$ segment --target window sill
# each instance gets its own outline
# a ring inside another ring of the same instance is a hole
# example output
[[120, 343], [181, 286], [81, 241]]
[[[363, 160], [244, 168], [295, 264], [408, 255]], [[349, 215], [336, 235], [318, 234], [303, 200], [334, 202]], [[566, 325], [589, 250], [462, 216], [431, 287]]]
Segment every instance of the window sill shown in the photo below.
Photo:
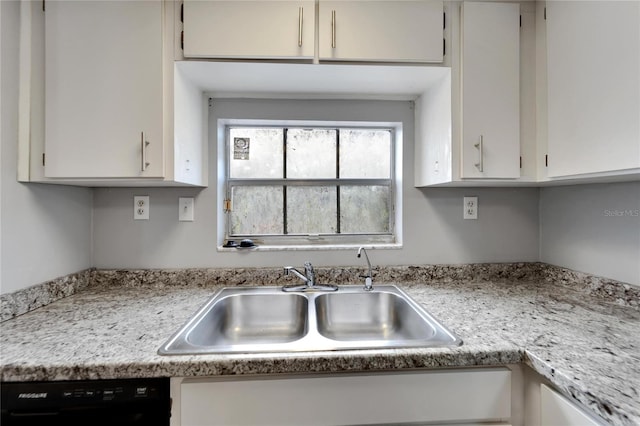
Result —
[[296, 245], [259, 245], [249, 248], [231, 248], [219, 246], [217, 248], [217, 252], [240, 252], [247, 253], [259, 251], [324, 251], [347, 250], [356, 250], [360, 247], [364, 247], [368, 249], [401, 249], [403, 244], [395, 243], [379, 243], [381, 244], [372, 243], [368, 244], [328, 244], [320, 245], [316, 244]]

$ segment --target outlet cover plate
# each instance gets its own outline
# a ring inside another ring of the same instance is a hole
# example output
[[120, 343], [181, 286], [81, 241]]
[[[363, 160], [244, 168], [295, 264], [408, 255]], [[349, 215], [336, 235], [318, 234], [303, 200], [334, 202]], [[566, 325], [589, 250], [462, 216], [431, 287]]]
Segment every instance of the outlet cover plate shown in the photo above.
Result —
[[464, 219], [470, 219], [474, 220], [478, 218], [478, 197], [464, 197], [463, 200], [464, 207], [463, 216]]
[[178, 205], [179, 209], [179, 221], [194, 221], [194, 197], [179, 197], [179, 201]]
[[149, 196], [134, 196], [134, 220], [149, 220], [149, 213], [150, 207], [149, 200]]

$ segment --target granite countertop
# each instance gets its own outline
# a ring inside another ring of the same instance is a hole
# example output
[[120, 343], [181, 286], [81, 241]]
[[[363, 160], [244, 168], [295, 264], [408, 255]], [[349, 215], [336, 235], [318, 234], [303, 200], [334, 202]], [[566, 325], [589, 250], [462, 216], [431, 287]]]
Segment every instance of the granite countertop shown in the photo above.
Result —
[[97, 285], [86, 288], [75, 294], [0, 324], [1, 380], [7, 381], [68, 380], [146, 377], [171, 377], [309, 372], [366, 371], [411, 368], [490, 366], [524, 363], [552, 382], [557, 388], [612, 424], [631, 425], [640, 423], [640, 311], [635, 307], [623, 306], [564, 287], [535, 280], [496, 279], [491, 281], [445, 280], [421, 284], [411, 283], [398, 285], [464, 341], [464, 346], [452, 348], [397, 349], [293, 353], [179, 356], [158, 356], [157, 350], [222, 284], [204, 286], [145, 284], [133, 286], [121, 285]]

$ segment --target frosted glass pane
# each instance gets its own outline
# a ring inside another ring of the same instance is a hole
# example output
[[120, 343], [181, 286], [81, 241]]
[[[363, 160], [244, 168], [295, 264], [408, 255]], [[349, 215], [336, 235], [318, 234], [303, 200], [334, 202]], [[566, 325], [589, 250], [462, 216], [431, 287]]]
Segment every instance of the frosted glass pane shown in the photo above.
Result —
[[389, 226], [389, 216], [390, 212], [389, 199], [389, 187], [385, 186], [340, 186], [341, 228], [341, 233], [386, 233], [390, 231]]
[[365, 129], [340, 129], [340, 178], [382, 178], [386, 179], [390, 178], [391, 172], [391, 133], [389, 130]]
[[304, 186], [300, 187], [287, 187], [287, 231], [291, 234], [310, 234], [333, 233], [337, 233], [337, 191], [336, 187], [319, 186]]
[[230, 215], [231, 235], [260, 234], [283, 234], [283, 190], [282, 186], [236, 186], [232, 188], [232, 209]]
[[269, 128], [231, 128], [229, 145], [230, 165], [230, 178], [283, 178], [283, 129]]
[[287, 178], [336, 178], [336, 130], [328, 129], [289, 129], [287, 135]]

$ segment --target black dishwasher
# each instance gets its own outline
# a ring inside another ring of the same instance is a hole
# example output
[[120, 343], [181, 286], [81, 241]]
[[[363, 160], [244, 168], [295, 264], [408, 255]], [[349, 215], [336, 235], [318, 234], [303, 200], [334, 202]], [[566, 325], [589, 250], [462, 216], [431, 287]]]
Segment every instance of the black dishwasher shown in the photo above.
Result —
[[100, 426], [169, 426], [171, 404], [168, 378], [148, 379], [137, 379], [77, 381], [1, 383], [1, 426], [24, 426], [57, 425], [74, 426], [85, 425]]

